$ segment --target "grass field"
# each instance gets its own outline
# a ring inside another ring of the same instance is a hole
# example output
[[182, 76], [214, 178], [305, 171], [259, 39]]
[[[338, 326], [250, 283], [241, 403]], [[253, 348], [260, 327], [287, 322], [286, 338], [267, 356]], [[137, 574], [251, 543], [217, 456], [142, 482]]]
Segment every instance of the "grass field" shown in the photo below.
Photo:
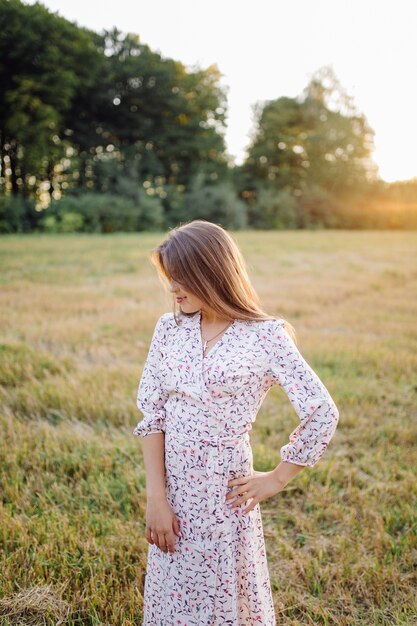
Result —
[[[159, 315], [172, 307], [148, 260], [148, 251], [164, 237], [155, 233], [105, 236], [7, 236], [1, 238], [0, 318], [1, 322], [0, 369], [0, 624], [141, 625], [143, 584], [147, 546], [144, 529], [145, 497], [141, 443], [131, 432], [141, 416], [135, 406], [136, 390], [154, 325]], [[279, 495], [261, 504], [278, 625], [415, 625], [417, 621], [417, 497], [417, 232], [302, 231], [298, 232], [234, 232], [246, 258], [250, 274], [267, 312], [287, 318], [296, 329], [299, 349], [327, 385], [340, 411], [339, 427], [324, 457], [315, 468], [306, 468]], [[298, 420], [283, 390], [273, 387], [264, 402], [251, 435], [255, 469], [268, 471], [279, 463], [279, 451]]]

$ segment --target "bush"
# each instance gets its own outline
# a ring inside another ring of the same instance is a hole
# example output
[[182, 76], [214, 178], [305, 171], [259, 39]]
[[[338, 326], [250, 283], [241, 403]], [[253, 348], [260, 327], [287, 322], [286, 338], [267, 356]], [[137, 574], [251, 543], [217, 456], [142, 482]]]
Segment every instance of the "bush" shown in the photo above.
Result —
[[251, 209], [251, 226], [260, 229], [274, 229], [297, 228], [299, 219], [298, 216], [298, 206], [296, 198], [288, 191], [284, 189], [280, 190], [268, 187], [260, 187], [257, 192], [257, 199], [254, 206]]
[[55, 215], [45, 215], [41, 222], [44, 232], [59, 233], [82, 232], [84, 224], [84, 219], [81, 214], [74, 212], [63, 213], [59, 221]]
[[85, 193], [78, 196], [66, 196], [60, 200], [54, 200], [45, 212], [45, 217], [54, 216], [57, 222], [57, 232], [69, 232], [67, 226], [72, 219], [64, 216], [77, 214], [83, 221], [83, 232], [112, 232], [120, 230], [135, 230], [138, 218], [138, 208], [129, 200], [114, 195], [108, 194]]
[[315, 184], [312, 184], [305, 187], [302, 194], [298, 199], [299, 215], [299, 228], [336, 228], [341, 226], [340, 218], [342, 206], [341, 202], [334, 197], [330, 192]]
[[30, 232], [36, 228], [41, 218], [42, 213], [36, 210], [34, 200], [26, 199], [20, 196], [10, 196], [0, 195], [0, 233], [11, 233]]
[[60, 200], [56, 200], [45, 210], [41, 224], [43, 230], [50, 232], [83, 232], [106, 233], [121, 231], [128, 232], [157, 229], [162, 227], [164, 219], [162, 205], [159, 198], [149, 197], [145, 193], [138, 195], [139, 201], [135, 201], [129, 198], [108, 193], [104, 194], [88, 192], [78, 195], [68, 195]]
[[70, 232], [82, 232], [84, 225], [84, 217], [80, 213], [72, 212], [68, 212], [63, 215], [60, 226], [61, 226], [61, 232], [67, 233]]
[[209, 184], [205, 182], [203, 174], [198, 174], [194, 178], [190, 188], [184, 195], [182, 202], [178, 202], [175, 211], [172, 212], [169, 219], [177, 223], [195, 219], [205, 219], [216, 223], [220, 223], [223, 227], [233, 229], [240, 229], [247, 226], [247, 211], [246, 204], [238, 198], [235, 191], [232, 186], [228, 183]]
[[161, 199], [156, 196], [150, 196], [144, 191], [139, 191], [138, 195], [140, 211], [138, 226], [137, 230], [144, 231], [162, 230], [165, 226], [165, 217], [164, 208]]

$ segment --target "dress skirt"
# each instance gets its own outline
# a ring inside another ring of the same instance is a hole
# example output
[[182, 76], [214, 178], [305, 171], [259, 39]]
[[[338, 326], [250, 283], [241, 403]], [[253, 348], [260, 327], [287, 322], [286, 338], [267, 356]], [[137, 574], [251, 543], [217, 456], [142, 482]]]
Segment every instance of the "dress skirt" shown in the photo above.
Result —
[[266, 556], [260, 506], [256, 506], [246, 516], [242, 513], [251, 500], [230, 509], [224, 499], [231, 489], [226, 483], [233, 478], [249, 475], [253, 472], [253, 458], [248, 430], [233, 437], [219, 435], [202, 439], [191, 438], [172, 430], [165, 433], [166, 496], [180, 524], [181, 537], [175, 536], [175, 553], [165, 552], [149, 543], [147, 569], [144, 592], [144, 626], [249, 626], [253, 625], [272, 626], [276, 624]]

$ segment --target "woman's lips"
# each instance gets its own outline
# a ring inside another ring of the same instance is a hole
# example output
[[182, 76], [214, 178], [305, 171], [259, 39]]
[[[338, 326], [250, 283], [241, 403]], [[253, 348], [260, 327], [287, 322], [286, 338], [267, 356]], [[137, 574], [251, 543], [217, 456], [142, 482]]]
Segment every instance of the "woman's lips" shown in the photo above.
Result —
[[177, 296], [176, 301], [179, 303], [186, 299], [186, 297], [178, 297]]

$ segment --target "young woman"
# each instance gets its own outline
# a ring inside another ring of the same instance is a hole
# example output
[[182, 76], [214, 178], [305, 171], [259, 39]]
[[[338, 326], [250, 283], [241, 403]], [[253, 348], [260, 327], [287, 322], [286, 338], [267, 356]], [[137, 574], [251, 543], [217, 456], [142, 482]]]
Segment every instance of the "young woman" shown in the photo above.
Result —
[[[144, 626], [275, 626], [276, 622], [265, 549], [260, 502], [279, 493], [304, 466], [313, 467], [323, 455], [336, 429], [339, 418], [338, 410], [328, 390], [297, 349], [293, 327], [282, 318], [276, 319], [263, 311], [247, 273], [243, 257], [231, 235], [220, 226], [203, 220], [194, 220], [172, 230], [151, 256], [161, 279], [169, 288], [181, 310], [163, 314], [157, 322], [138, 389], [137, 405], [144, 417], [132, 432], [142, 437], [147, 492], [146, 537], [149, 544], [144, 593]], [[280, 451], [281, 461], [274, 470], [266, 472], [254, 471], [249, 434], [263, 399], [274, 384], [283, 387], [300, 421]]]

